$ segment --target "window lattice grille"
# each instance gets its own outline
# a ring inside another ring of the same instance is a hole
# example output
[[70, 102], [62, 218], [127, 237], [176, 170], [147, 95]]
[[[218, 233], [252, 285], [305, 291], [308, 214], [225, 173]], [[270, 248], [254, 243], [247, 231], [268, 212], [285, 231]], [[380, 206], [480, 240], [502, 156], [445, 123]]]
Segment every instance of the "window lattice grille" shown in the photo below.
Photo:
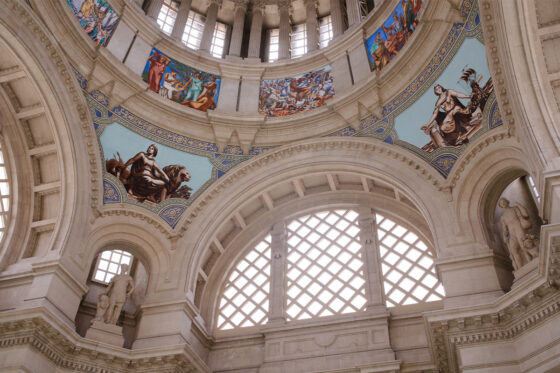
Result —
[[288, 247], [287, 260], [287, 321], [349, 313], [364, 310], [366, 305], [365, 290], [364, 267], [359, 239], [358, 213], [352, 210], [334, 210], [301, 217], [291, 222], [287, 228], [288, 233], [287, 242]]
[[187, 20], [183, 34], [182, 39], [183, 44], [192, 49], [199, 50], [200, 46], [205, 24], [205, 17], [191, 10], [189, 12]]
[[271, 252], [271, 236], [269, 235], [251, 250], [236, 266], [229, 277], [220, 301], [217, 328], [221, 330], [233, 329], [235, 327], [246, 327], [265, 324], [268, 319], [268, 303], [269, 299]]
[[130, 268], [132, 263], [133, 257], [130, 253], [122, 250], [106, 250], [99, 255], [93, 279], [97, 281], [105, 283], [109, 283], [114, 276], [120, 273], [120, 268], [121, 264], [128, 264]]
[[3, 150], [0, 143], [0, 201], [1, 199], [0, 208], [0, 241], [1, 241], [6, 229], [8, 221], [10, 204], [10, 190], [8, 176], [3, 154]]
[[178, 10], [178, 2], [171, 0], [165, 0], [163, 3], [158, 16], [157, 22], [161, 30], [167, 35], [171, 35], [176, 19]]
[[416, 234], [387, 218], [376, 213], [378, 242], [384, 283], [384, 290], [388, 307], [441, 300], [445, 295], [444, 289], [436, 274], [433, 257], [427, 246]]

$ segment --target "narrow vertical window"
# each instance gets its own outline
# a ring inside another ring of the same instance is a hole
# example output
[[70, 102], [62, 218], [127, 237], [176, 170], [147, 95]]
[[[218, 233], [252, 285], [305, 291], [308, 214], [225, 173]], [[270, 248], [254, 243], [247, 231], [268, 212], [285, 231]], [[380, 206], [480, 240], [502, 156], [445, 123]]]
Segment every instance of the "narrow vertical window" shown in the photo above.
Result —
[[279, 29], [277, 28], [275, 29], [270, 29], [267, 31], [268, 35], [268, 62], [273, 62], [277, 60], [278, 60], [279, 48]]
[[163, 3], [158, 16], [157, 22], [161, 30], [167, 35], [171, 35], [176, 19], [179, 5], [178, 2], [171, 0], [165, 0]]
[[304, 55], [307, 51], [307, 41], [306, 24], [294, 25], [292, 29], [291, 40], [290, 38], [291, 56], [292, 58], [296, 58]]
[[332, 20], [330, 15], [319, 19], [319, 42], [320, 48], [324, 48], [328, 46], [333, 37]]
[[216, 24], [212, 40], [211, 45], [210, 51], [213, 56], [217, 58], [223, 58], [227, 26], [226, 24], [220, 22], [216, 22]]
[[537, 202], [537, 204], [540, 204], [541, 199], [537, 188], [532, 177], [529, 175], [527, 175], [526, 178], [528, 182], [530, 188]]
[[197, 50], [199, 49], [203, 32], [204, 31], [205, 17], [193, 11], [190, 11], [187, 20], [185, 28], [183, 33], [182, 40], [183, 44], [192, 49]]

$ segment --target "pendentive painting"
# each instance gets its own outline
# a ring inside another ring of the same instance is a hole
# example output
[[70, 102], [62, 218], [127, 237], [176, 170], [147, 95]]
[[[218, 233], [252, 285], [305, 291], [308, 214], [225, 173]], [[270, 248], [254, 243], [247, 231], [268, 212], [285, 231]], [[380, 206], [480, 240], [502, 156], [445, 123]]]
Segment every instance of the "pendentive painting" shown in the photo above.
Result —
[[111, 174], [122, 183], [130, 199], [143, 203], [155, 205], [173, 198], [187, 200], [212, 177], [212, 165], [206, 157], [184, 152], [153, 141], [133, 132], [120, 124], [116, 123], [106, 126], [100, 138], [104, 154], [106, 171]]
[[307, 111], [324, 105], [326, 100], [333, 97], [335, 92], [331, 71], [331, 67], [327, 65], [321, 69], [316, 70], [293, 77], [268, 80], [262, 80], [261, 83], [259, 97], [259, 113], [267, 116], [265, 117], [279, 117]]
[[371, 35], [366, 41], [366, 48], [371, 70], [381, 71], [404, 46], [417, 27], [418, 21], [417, 17], [422, 5], [422, 0], [401, 0], [394, 10], [391, 17], [384, 22], [382, 26]]
[[485, 49], [483, 44], [475, 38], [467, 38], [463, 43], [452, 60], [435, 82], [418, 100], [395, 118], [395, 129], [400, 139], [419, 148], [428, 153], [433, 153], [437, 148], [450, 147], [458, 148], [465, 144], [482, 128], [484, 110], [487, 102], [493, 90], [493, 85], [485, 56]]
[[149, 89], [165, 98], [169, 99], [178, 103], [198, 110], [205, 111], [215, 109], [218, 101], [221, 80], [219, 76], [199, 70], [181, 63], [167, 56], [160, 51], [154, 48], [151, 52], [142, 75], [143, 80], [149, 84]]
[[109, 4], [108, 0], [66, 0], [84, 30], [97, 45], [106, 46], [117, 25], [119, 19], [119, 15], [115, 11]]

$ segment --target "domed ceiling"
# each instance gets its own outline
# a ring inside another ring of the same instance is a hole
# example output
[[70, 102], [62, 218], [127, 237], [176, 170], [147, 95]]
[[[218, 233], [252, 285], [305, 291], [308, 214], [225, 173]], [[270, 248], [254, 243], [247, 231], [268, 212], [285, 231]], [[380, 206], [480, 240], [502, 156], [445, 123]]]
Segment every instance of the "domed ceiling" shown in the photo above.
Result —
[[[448, 31], [424, 66], [416, 66], [414, 58], [408, 55], [423, 25], [436, 22], [427, 15], [430, 1], [393, 1], [391, 7], [385, 6], [383, 16], [365, 36], [363, 50], [369, 62], [371, 81], [364, 89], [385, 90], [378, 82], [390, 70], [391, 76], [415, 67], [420, 72], [377, 110], [360, 111], [361, 117], [356, 125], [341, 119], [338, 128], [320, 136], [367, 137], [411, 152], [434, 168], [443, 180], [449, 176], [457, 160], [473, 141], [502, 123], [486, 58], [486, 54], [476, 1], [464, 0], [460, 9], [461, 22], [444, 21]], [[104, 176], [104, 204], [126, 203], [140, 206], [157, 214], [172, 227], [176, 225], [185, 209], [218, 179], [243, 162], [281, 145], [271, 142], [245, 141], [243, 131], [230, 130], [227, 143], [212, 142], [189, 134], [189, 116], [195, 117], [201, 112], [219, 112], [219, 101], [229, 99], [223, 90], [222, 76], [200, 64], [191, 67], [191, 61], [181, 61], [174, 57], [174, 51], [153, 46], [146, 60], [137, 62], [143, 66], [140, 76], [148, 92], [156, 102], [186, 108], [184, 132], [175, 131], [182, 126], [174, 122], [168, 126], [152, 123], [124, 105], [112, 105], [106, 90], [89, 88], [85, 70], [74, 69], [91, 111], [105, 165]], [[331, 79], [337, 68], [327, 61], [320, 66], [298, 68], [301, 73], [259, 80], [258, 113], [263, 118], [258, 131], [272, 129], [287, 116], [304, 133], [306, 124], [317, 113], [322, 113], [342, 104], [337, 86], [342, 80]], [[119, 16], [107, 0], [68, 0], [69, 7], [92, 42], [102, 47], [111, 43], [112, 34], [119, 28]], [[325, 51], [341, 48], [335, 43]], [[350, 91], [342, 96], [348, 103]], [[225, 1], [221, 12], [228, 8]]]

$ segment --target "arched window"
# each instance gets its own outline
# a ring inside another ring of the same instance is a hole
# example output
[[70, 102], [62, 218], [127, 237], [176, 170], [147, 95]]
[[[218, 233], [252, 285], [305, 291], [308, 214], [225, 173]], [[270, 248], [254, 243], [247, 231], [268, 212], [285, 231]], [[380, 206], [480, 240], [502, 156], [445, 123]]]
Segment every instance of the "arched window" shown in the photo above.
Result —
[[[249, 251], [235, 266], [229, 276], [219, 301], [216, 327], [220, 330], [263, 325], [268, 321], [269, 315], [284, 318], [287, 322], [367, 311], [369, 291], [377, 292], [381, 297], [383, 291], [386, 307], [396, 307], [441, 300], [445, 295], [444, 289], [436, 274], [433, 251], [420, 236], [411, 229], [369, 209], [333, 209], [301, 216], [278, 225], [283, 227], [273, 243], [271, 234]], [[284, 311], [269, 310], [269, 292], [277, 304], [284, 304]], [[374, 230], [361, 231], [361, 224], [373, 226]], [[376, 246], [363, 246], [362, 240], [374, 242]], [[367, 270], [366, 265], [378, 266], [372, 270]], [[365, 248], [375, 251], [365, 253]], [[373, 279], [367, 276], [380, 276]], [[271, 262], [272, 253], [275, 259]]]
[[2, 146], [0, 142], [0, 242], [1, 242], [8, 224], [9, 211], [10, 207], [10, 189], [8, 175], [3, 153]]

